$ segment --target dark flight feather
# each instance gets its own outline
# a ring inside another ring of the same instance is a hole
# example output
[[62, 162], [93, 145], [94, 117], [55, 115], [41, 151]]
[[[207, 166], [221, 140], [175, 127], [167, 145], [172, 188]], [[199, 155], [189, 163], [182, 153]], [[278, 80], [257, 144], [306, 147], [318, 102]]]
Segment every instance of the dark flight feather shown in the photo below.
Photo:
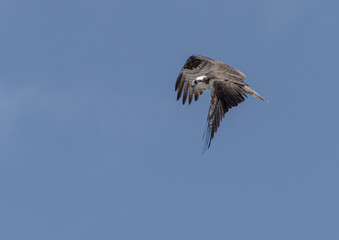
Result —
[[204, 152], [210, 147], [212, 139], [217, 131], [224, 116], [232, 107], [235, 107], [242, 102], [245, 101], [244, 91], [241, 86], [231, 82], [225, 81], [212, 80], [211, 87], [211, 98], [209, 110], [207, 118], [207, 127], [205, 135], [205, 146], [203, 150]]
[[[188, 97], [188, 103], [191, 104], [194, 94], [194, 100], [197, 101], [199, 97], [205, 90], [210, 89], [211, 99], [207, 119], [207, 126], [204, 134], [205, 142], [204, 151], [208, 149], [215, 134], [220, 126], [220, 124], [225, 115], [231, 108], [236, 106], [245, 100], [246, 94], [249, 94], [261, 100], [267, 101], [263, 98], [245, 83], [246, 75], [240, 71], [224, 63], [214, 59], [198, 55], [193, 55], [188, 58], [177, 79], [175, 86], [175, 91], [178, 91], [177, 96], [177, 101], [182, 97], [183, 104], [185, 104]], [[192, 86], [193, 81], [203, 76], [203, 84]]]

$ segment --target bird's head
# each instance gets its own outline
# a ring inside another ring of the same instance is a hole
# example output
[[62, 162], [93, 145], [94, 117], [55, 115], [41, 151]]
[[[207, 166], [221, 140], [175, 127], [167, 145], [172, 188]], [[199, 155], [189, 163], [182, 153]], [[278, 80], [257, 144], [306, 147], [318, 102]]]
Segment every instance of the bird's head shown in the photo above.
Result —
[[193, 87], [197, 85], [207, 79], [207, 76], [203, 75], [204, 76], [200, 76], [196, 78], [196, 79], [192, 81], [192, 87]]

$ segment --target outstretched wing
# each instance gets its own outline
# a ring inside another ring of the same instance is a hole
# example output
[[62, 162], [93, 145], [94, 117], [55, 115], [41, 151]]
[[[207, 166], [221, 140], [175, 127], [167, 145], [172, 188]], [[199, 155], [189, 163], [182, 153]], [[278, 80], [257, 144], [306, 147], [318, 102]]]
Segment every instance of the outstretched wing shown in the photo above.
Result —
[[224, 117], [226, 112], [233, 107], [235, 107], [239, 104], [245, 100], [246, 95], [244, 92], [242, 85], [230, 81], [220, 80], [211, 80], [210, 84], [210, 88], [211, 98], [209, 110], [207, 118], [207, 127], [204, 135], [205, 139], [205, 145], [203, 151], [209, 148], [212, 140], [221, 122]]
[[209, 58], [197, 55], [193, 55], [188, 58], [177, 79], [175, 86], [175, 91], [177, 91], [178, 89], [177, 100], [179, 100], [183, 91], [183, 105], [185, 103], [189, 94], [189, 104], [191, 104], [193, 97], [193, 92], [195, 97], [195, 101], [197, 101], [199, 97], [203, 92], [205, 90], [196, 88], [192, 88], [192, 82], [198, 77], [206, 74], [217, 61]]

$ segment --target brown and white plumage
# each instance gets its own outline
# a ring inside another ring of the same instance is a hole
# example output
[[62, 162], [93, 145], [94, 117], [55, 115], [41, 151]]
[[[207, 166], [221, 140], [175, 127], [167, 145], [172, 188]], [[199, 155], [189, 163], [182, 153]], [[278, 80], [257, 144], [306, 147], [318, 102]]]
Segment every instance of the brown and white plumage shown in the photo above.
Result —
[[207, 118], [207, 132], [205, 132], [206, 144], [204, 150], [208, 149], [215, 134], [226, 112], [233, 107], [244, 101], [247, 93], [261, 100], [267, 101], [263, 98], [246, 84], [243, 80], [246, 80], [246, 75], [230, 66], [217, 60], [198, 55], [192, 55], [187, 61], [180, 73], [175, 84], [175, 90], [178, 91], [177, 96], [177, 101], [182, 97], [184, 105], [187, 99], [190, 105], [194, 96], [196, 102], [200, 96], [205, 90], [210, 89], [211, 98], [209, 110]]

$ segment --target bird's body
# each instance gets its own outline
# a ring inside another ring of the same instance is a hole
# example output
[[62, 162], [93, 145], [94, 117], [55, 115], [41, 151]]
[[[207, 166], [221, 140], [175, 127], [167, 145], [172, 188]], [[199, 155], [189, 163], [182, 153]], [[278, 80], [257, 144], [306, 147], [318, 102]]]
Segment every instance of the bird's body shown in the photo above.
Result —
[[189, 104], [191, 104], [194, 94], [195, 101], [197, 101], [199, 97], [205, 90], [210, 89], [211, 99], [207, 120], [208, 122], [206, 138], [206, 144], [205, 149], [209, 148], [212, 140], [226, 112], [231, 108], [236, 106], [245, 100], [246, 94], [251, 95], [261, 100], [267, 101], [263, 98], [245, 83], [246, 75], [238, 70], [224, 63], [214, 59], [197, 55], [192, 55], [187, 61], [180, 73], [176, 81], [175, 90], [178, 91], [177, 99], [178, 101], [183, 93], [183, 105], [189, 98]]

